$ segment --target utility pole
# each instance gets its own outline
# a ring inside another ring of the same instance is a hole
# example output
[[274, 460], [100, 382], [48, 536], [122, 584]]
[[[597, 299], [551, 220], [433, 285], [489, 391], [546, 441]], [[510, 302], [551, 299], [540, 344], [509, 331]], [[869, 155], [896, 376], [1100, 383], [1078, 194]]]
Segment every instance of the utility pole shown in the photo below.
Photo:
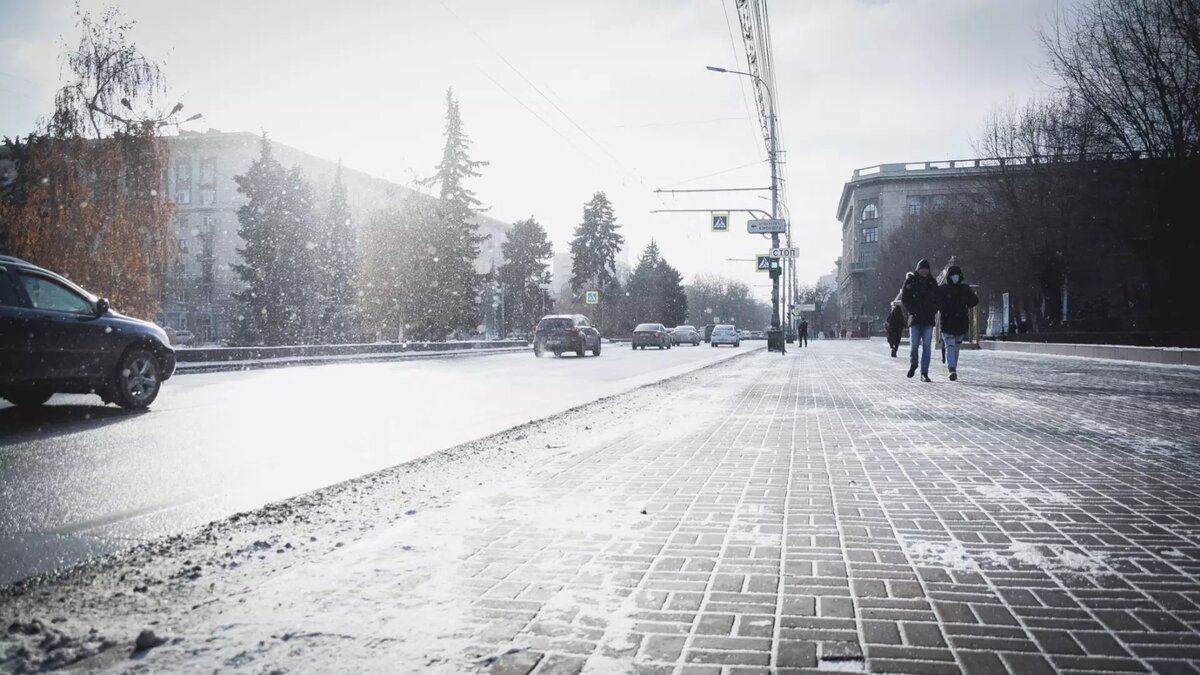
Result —
[[[771, 195], [771, 220], [778, 219], [778, 163], [777, 148], [776, 109], [772, 91], [765, 81], [755, 73], [738, 71], [712, 66], [706, 66], [709, 71], [746, 76], [752, 78], [756, 85], [762, 88], [768, 105], [768, 120], [769, 124], [768, 145], [771, 179], [770, 187]], [[772, 275], [772, 310], [771, 329], [776, 332], [777, 345], [782, 354], [786, 352], [785, 346], [786, 342], [780, 327], [780, 275]], [[776, 232], [771, 234], [771, 249], [779, 249], [779, 236]]]

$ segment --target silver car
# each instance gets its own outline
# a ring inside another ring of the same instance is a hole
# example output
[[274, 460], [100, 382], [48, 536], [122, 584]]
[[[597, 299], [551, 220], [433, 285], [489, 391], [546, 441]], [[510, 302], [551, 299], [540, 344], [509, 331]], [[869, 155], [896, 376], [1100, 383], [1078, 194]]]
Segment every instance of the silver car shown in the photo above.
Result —
[[682, 325], [674, 328], [671, 332], [671, 336], [672, 344], [677, 345], [685, 343], [689, 343], [696, 347], [701, 343], [701, 338], [700, 334], [694, 326], [686, 325]]
[[740, 347], [740, 337], [734, 325], [716, 325], [709, 339], [711, 346], [716, 347], [720, 344], [729, 344], [735, 347]]

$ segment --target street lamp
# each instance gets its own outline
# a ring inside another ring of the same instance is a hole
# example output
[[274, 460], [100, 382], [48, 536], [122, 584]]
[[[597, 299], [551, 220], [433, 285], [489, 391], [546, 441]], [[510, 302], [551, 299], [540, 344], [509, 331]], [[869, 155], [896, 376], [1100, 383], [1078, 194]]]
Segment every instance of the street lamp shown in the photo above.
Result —
[[[734, 70], [713, 66], [706, 66], [706, 69], [713, 72], [739, 75], [752, 78], [757, 86], [761, 86], [765, 93], [768, 106], [769, 120], [769, 127], [768, 152], [771, 169], [771, 219], [778, 219], [778, 203], [776, 113], [771, 89], [760, 77], [752, 73]], [[772, 281], [772, 328], [778, 330], [780, 326], [779, 297], [779, 280], [776, 276]], [[779, 248], [779, 240], [778, 233], [772, 233], [771, 238], [773, 250]]]

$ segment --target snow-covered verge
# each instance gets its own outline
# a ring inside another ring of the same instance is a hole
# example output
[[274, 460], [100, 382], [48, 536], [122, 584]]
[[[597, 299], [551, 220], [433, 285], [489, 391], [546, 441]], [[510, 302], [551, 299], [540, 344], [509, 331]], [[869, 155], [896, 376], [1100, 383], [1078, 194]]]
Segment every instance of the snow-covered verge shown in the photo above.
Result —
[[[263, 671], [264, 665], [281, 663], [312, 672], [379, 670], [387, 662], [390, 672], [462, 672], [464, 662], [486, 666], [493, 655], [471, 651], [457, 571], [467, 546], [461, 534], [470, 523], [486, 520], [492, 505], [520, 503], [525, 475], [602, 450], [637, 428], [662, 429], [694, 412], [687, 403], [662, 404], [668, 392], [754, 377], [727, 360], [710, 368], [575, 409], [411, 462], [279, 503], [45, 577], [0, 589], [0, 672], [34, 672], [67, 666], [100, 672]], [[547, 527], [571, 530], [636, 526], [639, 513], [610, 513], [625, 506], [563, 497], [545, 517]], [[610, 626], [604, 642], [620, 647], [627, 607], [602, 605], [593, 610]]]
[[454, 358], [491, 355], [499, 353], [514, 353], [531, 351], [527, 346], [479, 349], [422, 351], [334, 355], [274, 357], [256, 359], [247, 359], [224, 361], [202, 361], [198, 362], [182, 361], [177, 364], [176, 374], [245, 370], [296, 365], [312, 365], [332, 363], [346, 363], [376, 361], [397, 361], [430, 358]]

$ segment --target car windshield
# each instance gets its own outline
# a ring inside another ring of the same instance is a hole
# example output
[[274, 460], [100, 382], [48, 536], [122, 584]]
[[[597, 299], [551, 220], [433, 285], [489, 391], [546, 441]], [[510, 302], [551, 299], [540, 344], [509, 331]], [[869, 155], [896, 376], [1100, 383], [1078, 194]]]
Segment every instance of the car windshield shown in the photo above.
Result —
[[1200, 92], [1200, 0], [0, 0], [0, 672], [468, 673], [1185, 672], [1200, 675]]

